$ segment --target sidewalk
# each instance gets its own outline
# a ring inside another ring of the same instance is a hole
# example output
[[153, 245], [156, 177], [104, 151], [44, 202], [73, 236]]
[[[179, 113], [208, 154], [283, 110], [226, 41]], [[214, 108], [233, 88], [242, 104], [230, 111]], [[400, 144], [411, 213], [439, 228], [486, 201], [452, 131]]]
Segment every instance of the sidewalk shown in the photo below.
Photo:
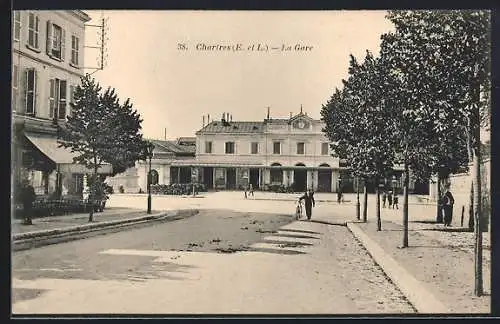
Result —
[[[78, 214], [74, 214], [37, 218], [33, 219], [33, 225], [23, 225], [21, 219], [12, 219], [11, 226], [11, 233], [14, 234], [38, 231], [44, 230], [61, 229], [78, 225], [88, 224], [89, 213], [78, 213]], [[120, 208], [107, 208], [102, 212], [98, 213], [94, 213], [94, 223], [104, 222], [105, 221], [124, 220], [146, 215], [146, 211], [142, 209]]]
[[[474, 233], [468, 232], [453, 232], [458, 226], [446, 228], [441, 224], [433, 224], [435, 217], [435, 205], [409, 205], [409, 248], [401, 249], [403, 236], [402, 215], [401, 204], [399, 210], [381, 209], [382, 231], [376, 231], [375, 205], [369, 201], [367, 223], [357, 223], [356, 216], [356, 210], [354, 205], [337, 205], [331, 204], [331, 213], [313, 213], [313, 220], [325, 222], [337, 221], [341, 219], [340, 214], [344, 214], [345, 221], [352, 222], [368, 236], [371, 241], [380, 247], [380, 254], [393, 259], [408, 275], [416, 280], [417, 284], [414, 290], [420, 287], [429, 293], [427, 299], [432, 300], [437, 300], [452, 313], [489, 313], [491, 300], [491, 285], [490, 281], [491, 265], [491, 242], [490, 233], [483, 233], [483, 283], [486, 296], [480, 297], [474, 297]], [[388, 274], [393, 270], [385, 267], [384, 271]]]

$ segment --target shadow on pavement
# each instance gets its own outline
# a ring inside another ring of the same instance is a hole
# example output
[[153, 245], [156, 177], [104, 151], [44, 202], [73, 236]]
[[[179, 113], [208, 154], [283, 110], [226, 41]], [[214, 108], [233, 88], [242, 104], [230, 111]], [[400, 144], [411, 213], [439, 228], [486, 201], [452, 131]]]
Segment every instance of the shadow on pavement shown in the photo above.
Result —
[[250, 247], [244, 251], [253, 252], [273, 253], [276, 254], [294, 255], [301, 254], [307, 254], [304, 252], [292, 250], [278, 249], [280, 248], [275, 249], [271, 248], [257, 248]]
[[12, 303], [13, 303], [34, 299], [39, 297], [43, 294], [49, 291], [50, 290], [44, 289], [38, 289], [18, 288], [12, 288]]
[[303, 230], [287, 229], [279, 229], [279, 231], [284, 232], [293, 232], [302, 233], [313, 234], [317, 234], [321, 235], [321, 233], [312, 231]]
[[275, 236], [280, 237], [297, 238], [314, 239], [319, 239], [319, 238], [312, 236], [296, 234], [281, 234], [277, 233], [277, 234], [272, 235]]
[[278, 245], [281, 247], [298, 247], [311, 246], [314, 244], [310, 243], [301, 242], [289, 241], [269, 240], [266, 239], [262, 241], [263, 243], [274, 244]]

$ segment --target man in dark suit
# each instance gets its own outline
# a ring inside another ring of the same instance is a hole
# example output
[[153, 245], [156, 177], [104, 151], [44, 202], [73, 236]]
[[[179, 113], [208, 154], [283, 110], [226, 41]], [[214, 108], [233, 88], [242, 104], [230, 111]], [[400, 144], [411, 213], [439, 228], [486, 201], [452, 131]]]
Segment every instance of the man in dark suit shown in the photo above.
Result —
[[32, 225], [32, 211], [33, 203], [36, 199], [36, 195], [33, 187], [26, 181], [24, 181], [23, 186], [21, 190], [21, 196], [23, 207], [24, 220], [23, 224], [26, 225]]
[[310, 220], [312, 215], [312, 207], [315, 207], [314, 193], [313, 192], [310, 188], [309, 191], [306, 191], [303, 196], [299, 198], [299, 201], [304, 200], [305, 202], [305, 207], [307, 219]]
[[450, 226], [451, 226], [453, 212], [454, 198], [449, 189], [449, 187], [447, 187], [442, 199], [442, 206], [444, 213], [444, 225], [449, 227]]

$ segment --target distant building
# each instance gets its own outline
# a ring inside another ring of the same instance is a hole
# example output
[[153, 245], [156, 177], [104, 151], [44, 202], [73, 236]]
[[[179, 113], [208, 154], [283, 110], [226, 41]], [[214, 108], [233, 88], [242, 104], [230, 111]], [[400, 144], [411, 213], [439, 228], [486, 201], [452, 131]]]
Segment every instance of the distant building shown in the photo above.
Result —
[[[195, 137], [183, 137], [176, 140], [170, 141], [149, 139], [154, 145], [153, 155], [151, 161], [152, 184], [187, 183], [191, 181], [191, 168], [176, 168], [171, 165], [177, 161], [192, 160], [195, 156]], [[124, 172], [108, 178], [106, 182], [113, 187], [115, 192], [120, 192], [120, 187], [127, 193], [136, 193], [140, 191], [147, 192], [147, 175], [149, 168], [149, 160], [147, 161], [137, 161], [135, 167], [128, 169]]]
[[300, 113], [285, 119], [280, 118], [276, 119], [269, 116], [262, 121], [233, 121], [231, 114], [224, 114], [220, 120], [209, 121], [203, 128], [196, 133], [196, 158], [192, 161], [179, 161], [172, 164], [179, 167], [188, 166], [198, 168], [199, 182], [204, 183], [208, 188], [223, 189], [239, 189], [251, 183], [254, 188], [264, 188], [274, 185], [294, 186], [295, 191], [302, 191], [309, 188], [317, 191], [336, 192], [342, 168], [339, 159], [332, 157], [328, 140], [322, 131], [323, 123], [308, 116], [301, 109]]
[[[72, 101], [74, 88], [80, 83], [80, 79], [84, 74], [84, 38], [85, 24], [91, 18], [81, 10], [61, 10], [59, 11], [12, 11], [12, 119], [13, 125], [12, 148], [12, 177], [15, 183], [25, 179], [29, 180], [38, 194], [60, 193], [64, 195], [81, 194], [83, 187], [83, 174], [89, 172], [83, 165], [73, 164], [73, 154], [67, 149], [58, 147], [55, 124], [65, 123], [66, 117], [72, 113], [69, 103]], [[100, 169], [100, 173], [110, 173], [112, 168], [108, 165]]]

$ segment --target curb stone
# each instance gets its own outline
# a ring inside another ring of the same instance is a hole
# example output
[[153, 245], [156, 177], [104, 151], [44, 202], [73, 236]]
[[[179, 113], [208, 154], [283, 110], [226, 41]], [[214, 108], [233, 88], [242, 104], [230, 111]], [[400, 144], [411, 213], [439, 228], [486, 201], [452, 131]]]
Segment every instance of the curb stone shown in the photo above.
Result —
[[12, 237], [13, 241], [31, 238], [37, 238], [55, 235], [70, 232], [76, 232], [91, 229], [101, 228], [110, 226], [136, 222], [144, 220], [151, 220], [159, 218], [168, 214], [168, 212], [162, 212], [151, 215], [141, 216], [123, 220], [117, 220], [94, 223], [85, 224], [56, 229], [35, 231], [15, 234]]
[[180, 215], [183, 216], [186, 214], [194, 213], [193, 215], [197, 214], [199, 211], [195, 209], [182, 209], [184, 210], [165, 211], [150, 215], [137, 217], [123, 220], [118, 220], [79, 225], [57, 229], [36, 231], [16, 234], [13, 235], [13, 243], [14, 243], [31, 239], [36, 239], [49, 238], [63, 234], [74, 233], [85, 233], [93, 230], [97, 230], [107, 228], [120, 227], [125, 225], [129, 225], [151, 221], [166, 218], [175, 217]]
[[[91, 236], [114, 233], [120, 231], [130, 226], [134, 226], [151, 222], [163, 220], [170, 218], [174, 218], [178, 216], [193, 216], [199, 213], [199, 210], [195, 209], [182, 209], [184, 210], [165, 211], [157, 214], [134, 218], [132, 222], [132, 218], [126, 221], [114, 222], [105, 226], [97, 226], [92, 227], [86, 226], [78, 226], [62, 229], [45, 231], [53, 234], [51, 235], [34, 236], [24, 239], [19, 239], [12, 242], [12, 251], [18, 251], [39, 247], [54, 244], [77, 240], [88, 237], [90, 236], [82, 236], [89, 233]], [[52, 233], [56, 232], [57, 234]]]
[[376, 243], [360, 228], [355, 224], [350, 222], [346, 225], [351, 232], [362, 244], [375, 261], [395, 284], [419, 313], [433, 314], [450, 313], [450, 310], [430, 292], [425, 289], [420, 281], [415, 278], [401, 266]]

